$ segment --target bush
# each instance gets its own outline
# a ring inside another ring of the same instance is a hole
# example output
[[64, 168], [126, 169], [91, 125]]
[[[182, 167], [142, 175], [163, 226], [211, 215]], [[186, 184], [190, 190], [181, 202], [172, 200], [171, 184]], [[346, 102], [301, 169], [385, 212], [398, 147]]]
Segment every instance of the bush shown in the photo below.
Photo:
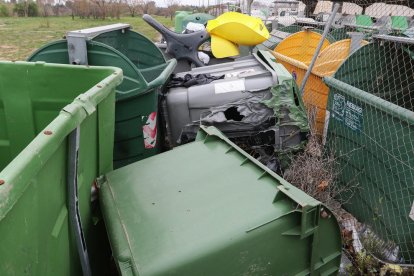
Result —
[[33, 2], [22, 1], [16, 4], [15, 5], [13, 10], [18, 16], [23, 17], [27, 16], [31, 17], [35, 17], [38, 16], [39, 12], [38, 13], [38, 8], [37, 4]]
[[0, 17], [8, 17], [10, 15], [9, 12], [8, 7], [6, 5], [2, 4], [0, 4]]

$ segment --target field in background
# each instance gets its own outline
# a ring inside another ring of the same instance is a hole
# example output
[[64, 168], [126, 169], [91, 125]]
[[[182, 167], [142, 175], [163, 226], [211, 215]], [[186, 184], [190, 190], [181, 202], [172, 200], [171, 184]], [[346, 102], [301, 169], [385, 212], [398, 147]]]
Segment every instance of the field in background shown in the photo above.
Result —
[[[46, 43], [56, 40], [61, 39], [67, 31], [98, 26], [119, 23], [130, 23], [134, 30], [143, 34], [154, 41], [160, 36], [157, 32], [139, 17], [124, 17], [118, 20], [116, 19], [96, 20], [92, 19], [80, 19], [76, 18], [73, 21], [71, 17], [50, 17], [44, 18], [40, 17], [26, 18], [10, 17], [12, 18], [0, 18], [0, 60], [24, 60], [34, 51]], [[172, 26], [173, 22], [168, 18], [156, 16], [155, 18], [163, 24], [167, 26]]]

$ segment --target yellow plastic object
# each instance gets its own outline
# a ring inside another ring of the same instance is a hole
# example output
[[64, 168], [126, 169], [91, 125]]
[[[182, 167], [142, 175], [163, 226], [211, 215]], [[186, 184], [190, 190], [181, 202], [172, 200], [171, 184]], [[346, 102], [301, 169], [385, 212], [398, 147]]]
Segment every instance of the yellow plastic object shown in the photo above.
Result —
[[217, 58], [223, 58], [232, 56], [236, 56], [240, 54], [239, 47], [234, 43], [218, 36], [211, 36], [211, 48], [213, 55]]
[[[322, 135], [324, 130], [325, 120], [326, 106], [329, 93], [329, 88], [323, 83], [322, 78], [326, 76], [332, 76], [336, 71], [345, 59], [349, 56], [350, 53], [351, 39], [346, 39], [334, 43], [326, 47], [318, 56], [313, 69], [305, 87], [303, 99], [306, 106], [311, 117], [313, 117], [309, 120], [314, 122], [313, 127], [317, 134]], [[303, 79], [308, 68], [308, 64], [304, 62], [275, 51], [273, 54], [276, 58], [278, 62], [282, 63], [293, 76], [299, 86], [301, 86]], [[366, 45], [368, 41], [362, 41], [360, 46]], [[287, 50], [287, 47], [283, 47], [282, 50]], [[300, 43], [300, 40], [296, 40], [296, 43]], [[292, 55], [297, 57], [299, 55]]]
[[[351, 39], [345, 39], [336, 42], [330, 45], [324, 50], [319, 54], [314, 66], [313, 71], [316, 74], [324, 76], [329, 76], [333, 75], [345, 59], [349, 56], [351, 48]], [[365, 45], [369, 43], [363, 39], [360, 44], [360, 48]]]
[[[309, 66], [316, 49], [322, 36], [321, 34], [309, 30], [305, 30], [293, 34], [289, 36], [279, 43], [276, 47], [274, 51], [281, 54], [294, 59], [302, 62]], [[322, 51], [331, 44], [329, 42], [326, 38], [323, 44], [321, 50]]]
[[[207, 30], [212, 38], [212, 50], [215, 57], [226, 57], [235, 55], [235, 46], [240, 45], [253, 46], [261, 43], [265, 41], [269, 38], [269, 33], [261, 19], [235, 12], [227, 12], [213, 20], [209, 20], [207, 24]], [[224, 42], [224, 39], [232, 43], [232, 44]], [[216, 56], [215, 52], [220, 55]], [[239, 53], [237, 49], [237, 54]]]

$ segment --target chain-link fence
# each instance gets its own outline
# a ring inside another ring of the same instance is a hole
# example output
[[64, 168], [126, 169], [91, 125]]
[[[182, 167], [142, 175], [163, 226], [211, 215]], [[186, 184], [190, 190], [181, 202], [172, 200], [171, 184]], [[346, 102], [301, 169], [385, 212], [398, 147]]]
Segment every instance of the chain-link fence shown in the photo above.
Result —
[[276, 60], [284, 65], [302, 88], [303, 99], [307, 108], [313, 133], [330, 153], [329, 158], [335, 157], [336, 170], [335, 181], [316, 183], [318, 189], [323, 190], [329, 185], [337, 186], [335, 197], [347, 212], [360, 221], [347, 230], [358, 232], [357, 243], [381, 260], [401, 264], [414, 264], [414, 1], [371, 1], [367, 0], [340, 2], [335, 16], [335, 3], [327, 1], [304, 1], [305, 6], [294, 1], [275, 1], [272, 38], [264, 46], [272, 49]]

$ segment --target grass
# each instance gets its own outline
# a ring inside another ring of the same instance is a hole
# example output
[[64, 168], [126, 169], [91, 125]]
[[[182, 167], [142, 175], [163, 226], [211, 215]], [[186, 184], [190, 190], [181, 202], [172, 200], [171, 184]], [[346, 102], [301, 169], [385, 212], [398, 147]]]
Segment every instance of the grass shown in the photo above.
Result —
[[[54, 17], [20, 18], [16, 17], [4, 18], [0, 18], [0, 60], [24, 60], [34, 51], [46, 43], [60, 39], [62, 39], [67, 31], [118, 23], [127, 23], [131, 25], [135, 31], [142, 33], [154, 41], [159, 37], [159, 34], [140, 17], [123, 17], [119, 20], [115, 19], [98, 20], [90, 19], [82, 19], [76, 18], [73, 21], [71, 17]], [[158, 21], [167, 26], [172, 26], [173, 22], [169, 18], [161, 17], [155, 17]]]

